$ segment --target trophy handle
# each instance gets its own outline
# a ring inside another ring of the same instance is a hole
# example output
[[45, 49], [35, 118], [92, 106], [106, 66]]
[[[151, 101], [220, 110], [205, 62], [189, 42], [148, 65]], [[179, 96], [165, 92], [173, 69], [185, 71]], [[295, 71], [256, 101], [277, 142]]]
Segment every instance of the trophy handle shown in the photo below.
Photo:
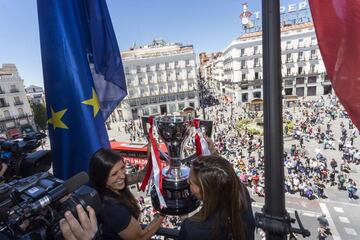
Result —
[[[148, 130], [147, 125], [149, 117], [141, 117], [142, 127], [145, 135], [148, 141], [149, 141], [148, 136]], [[158, 151], [160, 152], [160, 159], [164, 161], [168, 162], [168, 158], [167, 154], [162, 151]]]

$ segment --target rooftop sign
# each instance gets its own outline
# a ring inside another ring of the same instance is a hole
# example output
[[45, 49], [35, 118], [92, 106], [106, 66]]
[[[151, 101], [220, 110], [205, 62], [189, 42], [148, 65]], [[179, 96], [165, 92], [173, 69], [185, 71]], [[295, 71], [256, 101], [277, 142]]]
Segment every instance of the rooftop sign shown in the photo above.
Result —
[[[301, 2], [285, 5], [287, 6], [280, 6], [280, 16], [281, 26], [285, 26], [303, 23], [312, 21], [309, 5], [307, 1], [299, 1]], [[253, 12], [250, 11], [247, 3], [243, 3], [243, 10], [240, 15], [241, 20], [244, 32], [252, 32], [261, 31], [262, 27], [261, 15], [261, 11], [257, 11]]]

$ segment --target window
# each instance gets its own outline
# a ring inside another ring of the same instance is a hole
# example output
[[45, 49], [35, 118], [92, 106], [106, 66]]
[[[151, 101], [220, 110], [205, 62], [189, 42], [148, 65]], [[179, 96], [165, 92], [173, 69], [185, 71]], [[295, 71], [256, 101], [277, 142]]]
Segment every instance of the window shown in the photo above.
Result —
[[136, 66], [137, 73], [140, 73], [141, 71], [141, 67], [140, 66]]
[[292, 46], [291, 41], [287, 41], [286, 44], [286, 48], [288, 49], [292, 49]]
[[165, 68], [168, 69], [169, 69], [169, 63], [165, 63]]
[[287, 75], [291, 75], [291, 68], [287, 68]]
[[189, 106], [191, 107], [195, 107], [195, 106], [194, 102], [189, 102]]
[[148, 81], [152, 83], [153, 77], [152, 76], [148, 76]]
[[158, 109], [159, 108], [156, 107], [152, 108], [152, 114], [158, 114]]
[[315, 73], [315, 65], [310, 65], [310, 73]]
[[11, 116], [10, 117], [10, 112], [7, 110], [5, 110], [4, 113], [5, 118], [10, 118]]
[[257, 54], [258, 52], [258, 46], [255, 46], [254, 49], [254, 54]]
[[304, 40], [305, 39], [299, 39], [299, 48], [301, 48], [305, 47]]
[[289, 52], [286, 56], [286, 62], [292, 62], [292, 54], [290, 53]]
[[5, 106], [6, 104], [6, 103], [4, 98], [0, 98], [0, 106]]
[[242, 80], [245, 80], [246, 76], [246, 74], [242, 74]]
[[298, 67], [298, 74], [304, 74], [303, 69], [303, 67]]
[[300, 61], [304, 60], [304, 56], [303, 52], [299, 52], [298, 55], [298, 60]]
[[192, 71], [191, 70], [187, 70], [187, 78], [191, 78], [191, 75]]
[[255, 79], [259, 79], [259, 72], [255, 72]]
[[183, 103], [179, 103], [178, 106], [178, 110], [181, 111], [185, 108], [185, 104]]
[[246, 68], [246, 65], [245, 60], [241, 60], [241, 67], [242, 69]]
[[190, 66], [190, 60], [187, 59], [186, 62], [186, 66]]
[[166, 80], [169, 81], [171, 76], [170, 74], [166, 74]]
[[317, 79], [317, 77], [315, 76], [309, 76], [308, 79], [308, 83], [316, 83]]
[[315, 36], [314, 36], [312, 37], [311, 38], [311, 45], [316, 45], [317, 44], [317, 40]]
[[125, 67], [125, 74], [127, 74], [128, 76], [129, 72], [129, 67]]
[[177, 84], [178, 91], [181, 91], [182, 89], [182, 84], [180, 83]]
[[244, 56], [245, 52], [245, 49], [241, 48], [243, 49], [240, 49], [240, 56]]
[[142, 77], [138, 77], [139, 85], [141, 85], [145, 82], [143, 82], [143, 78]]
[[260, 59], [256, 58], [254, 60], [254, 65], [255, 67], [259, 66], [259, 60]]
[[254, 92], [253, 95], [254, 98], [261, 98], [261, 92]]
[[304, 77], [298, 77], [300, 78], [296, 78], [296, 84], [304, 84]]
[[24, 114], [24, 110], [22, 108], [18, 108], [18, 110], [19, 116], [25, 115]]
[[317, 57], [316, 53], [316, 49], [312, 49], [314, 50], [311, 50], [311, 59], [316, 59]]
[[149, 108], [144, 108], [143, 110], [143, 114], [146, 116], [150, 114]]
[[160, 64], [158, 62], [156, 65], [156, 70], [159, 71], [160, 69]]
[[285, 80], [285, 86], [289, 86], [293, 85], [293, 80]]
[[146, 67], [146, 71], [149, 72], [150, 72], [150, 65], [147, 64]]

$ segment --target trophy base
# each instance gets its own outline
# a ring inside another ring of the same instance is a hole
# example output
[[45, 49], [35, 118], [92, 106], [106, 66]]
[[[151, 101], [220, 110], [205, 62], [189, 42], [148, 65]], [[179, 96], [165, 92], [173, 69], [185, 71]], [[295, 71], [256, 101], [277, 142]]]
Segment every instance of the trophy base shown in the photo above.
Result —
[[200, 205], [200, 201], [198, 200], [191, 194], [189, 185], [186, 180], [181, 181], [177, 182], [173, 182], [163, 179], [163, 196], [165, 200], [167, 207], [162, 209], [160, 207], [160, 203], [154, 186], [151, 191], [151, 199], [153, 207], [158, 211], [167, 215], [184, 215], [189, 213], [197, 209]]

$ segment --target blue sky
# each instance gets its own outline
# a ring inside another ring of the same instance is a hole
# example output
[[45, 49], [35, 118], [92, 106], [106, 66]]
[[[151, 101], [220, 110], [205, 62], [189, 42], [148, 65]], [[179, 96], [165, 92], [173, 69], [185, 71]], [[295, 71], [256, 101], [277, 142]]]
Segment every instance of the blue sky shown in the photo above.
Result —
[[[196, 54], [202, 51], [222, 51], [232, 40], [241, 34], [241, 23], [239, 18], [244, 0], [183, 0], [179, 1], [173, 0], [107, 0], [120, 50], [126, 50], [135, 43], [139, 45], [147, 44], [155, 38], [162, 38], [168, 42], [180, 42], [184, 44], [193, 44]], [[15, 63], [21, 76], [24, 80], [25, 86], [32, 84], [43, 86], [40, 46], [37, 15], [36, 0], [0, 0], [0, 64], [7, 63]], [[248, 0], [250, 11], [261, 11], [261, 0]], [[302, 0], [283, 0], [282, 4], [296, 3]]]

